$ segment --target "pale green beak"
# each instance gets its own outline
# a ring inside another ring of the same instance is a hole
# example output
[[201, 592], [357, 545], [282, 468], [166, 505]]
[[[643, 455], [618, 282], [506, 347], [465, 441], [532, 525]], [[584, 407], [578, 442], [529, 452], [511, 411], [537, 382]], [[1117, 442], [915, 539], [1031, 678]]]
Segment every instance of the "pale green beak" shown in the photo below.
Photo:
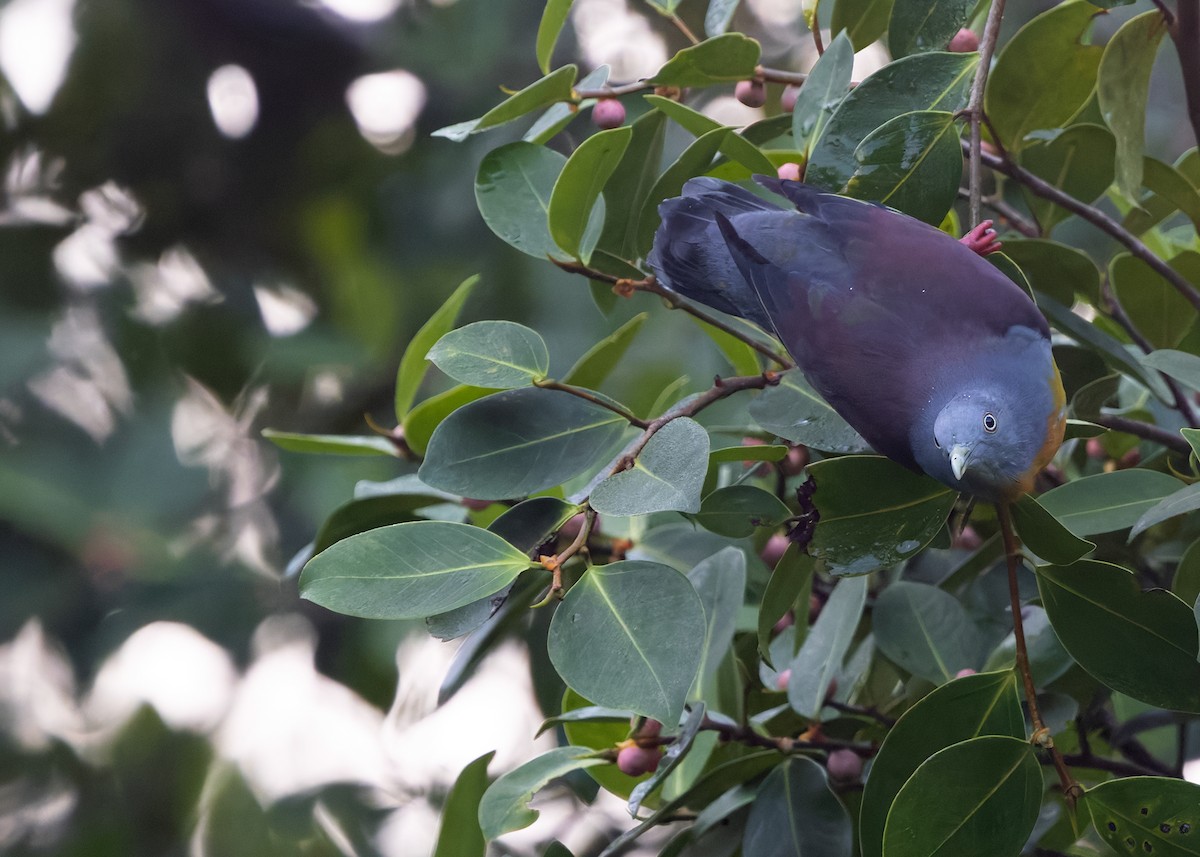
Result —
[[949, 456], [952, 471], [956, 480], [961, 480], [967, 469], [968, 465], [968, 461], [973, 448], [963, 444], [956, 444], [950, 449]]

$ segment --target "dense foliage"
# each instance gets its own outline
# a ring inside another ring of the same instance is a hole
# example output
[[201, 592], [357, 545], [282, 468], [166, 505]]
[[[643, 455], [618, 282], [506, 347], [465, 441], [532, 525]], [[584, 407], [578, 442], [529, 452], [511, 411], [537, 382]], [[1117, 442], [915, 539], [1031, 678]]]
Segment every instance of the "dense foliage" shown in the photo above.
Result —
[[[474, 764], [449, 802], [445, 832], [465, 855], [537, 818], [527, 801], [552, 781], [580, 770], [627, 801], [637, 823], [603, 850], [612, 855], [657, 826], [672, 823], [663, 854], [886, 855], [1068, 853], [1200, 854], [1200, 788], [1179, 778], [1197, 748], [1200, 682], [1195, 604], [1200, 591], [1196, 391], [1200, 389], [1200, 190], [1200, 160], [1194, 147], [1171, 164], [1143, 154], [1149, 74], [1162, 43], [1175, 39], [1191, 99], [1200, 80], [1192, 0], [1129, 17], [1103, 46], [1089, 38], [1101, 8], [1073, 0], [1046, 9], [996, 47], [1001, 9], [915, 0], [865, 4], [836, 0], [831, 40], [808, 75], [763, 66], [755, 34], [731, 30], [737, 2], [709, 2], [701, 41], [681, 18], [689, 3], [651, 3], [691, 40], [646, 81], [618, 82], [553, 62], [570, 1], [550, 0], [533, 47], [544, 75], [480, 116], [436, 132], [458, 142], [536, 113], [523, 139], [494, 147], [479, 164], [474, 191], [483, 221], [510, 246], [590, 280], [597, 307], [608, 313], [619, 299], [644, 300], [647, 312], [617, 327], [556, 378], [544, 337], [513, 321], [486, 320], [456, 327], [469, 279], [411, 341], [396, 378], [395, 428], [386, 439], [271, 435], [285, 449], [391, 453], [420, 468], [353, 498], [325, 523], [300, 578], [301, 595], [333, 610], [366, 618], [421, 618], [444, 640], [471, 634], [470, 661], [508, 634], [526, 635], [567, 687], [545, 726], [560, 728], [561, 745], [487, 784]], [[697, 174], [739, 181], [779, 170], [829, 190], [885, 203], [958, 235], [965, 228], [955, 200], [979, 194], [1003, 230], [1004, 253], [990, 258], [1032, 296], [1057, 331], [1055, 351], [1070, 401], [1069, 442], [1014, 513], [1027, 562], [1017, 575], [1025, 640], [1014, 641], [1003, 545], [992, 509], [965, 507], [950, 489], [875, 455], [812, 390], [776, 344], [752, 326], [706, 312], [663, 290], [645, 266], [661, 203]], [[670, 309], [693, 315], [729, 368], [708, 387], [682, 377], [631, 403], [617, 401], [611, 380], [641, 371], [627, 350]], [[743, 103], [762, 105], [766, 86], [799, 85], [794, 109], [734, 128], [702, 112], [712, 93], [734, 84]], [[1041, 716], [1025, 722], [1014, 655], [1026, 642]], [[1061, 240], [1072, 214], [1116, 240], [1099, 252]], [[854, 81], [854, 55], [885, 34], [892, 61]], [[427, 399], [418, 394], [431, 363], [458, 385]], [[973, 19], [984, 43], [944, 50]], [[971, 149], [969, 127], [982, 123], [982, 147]]]

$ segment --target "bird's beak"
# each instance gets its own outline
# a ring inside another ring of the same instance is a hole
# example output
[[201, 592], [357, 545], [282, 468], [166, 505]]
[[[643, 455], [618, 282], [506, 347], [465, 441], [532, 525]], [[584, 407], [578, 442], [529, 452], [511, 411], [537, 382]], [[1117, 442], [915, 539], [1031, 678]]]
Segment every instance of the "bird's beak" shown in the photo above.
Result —
[[972, 451], [971, 447], [963, 444], [956, 444], [950, 449], [949, 456], [950, 463], [955, 479], [960, 481], [967, 470], [968, 461]]

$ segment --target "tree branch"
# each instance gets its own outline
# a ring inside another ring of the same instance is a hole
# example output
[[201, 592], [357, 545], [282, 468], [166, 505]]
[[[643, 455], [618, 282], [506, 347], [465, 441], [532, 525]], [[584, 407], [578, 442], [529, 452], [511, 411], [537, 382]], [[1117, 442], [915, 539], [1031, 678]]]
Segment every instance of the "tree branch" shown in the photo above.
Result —
[[598, 395], [587, 389], [563, 383], [553, 379], [540, 379], [533, 382], [536, 387], [564, 392], [590, 402], [613, 412], [625, 419], [631, 424], [639, 428], [645, 429], [650, 423], [638, 417], [622, 405], [603, 396]]
[[1025, 186], [1036, 195], [1049, 200], [1084, 219], [1115, 239], [1167, 281], [1200, 313], [1200, 292], [1185, 278], [1154, 253], [1139, 239], [1100, 209], [1082, 202], [1006, 158], [982, 152], [981, 159], [985, 165]]
[[1175, 452], [1185, 455], [1190, 455], [1191, 447], [1182, 436], [1155, 425], [1115, 415], [1101, 414], [1090, 418], [1090, 421], [1109, 429], [1133, 435], [1162, 445]]
[[[981, 204], [995, 211], [1000, 221], [1026, 237], [1035, 239], [1042, 237], [1041, 231], [1038, 225], [1025, 217], [1011, 205], [998, 196], [995, 195], [981, 198]], [[959, 187], [958, 198], [969, 200], [970, 196], [969, 190]]]
[[1005, 4], [1005, 0], [992, 0], [980, 46], [979, 64], [973, 81], [967, 109], [970, 124], [969, 161], [969, 227], [977, 226], [981, 219], [982, 177], [981, 172], [981, 124], [983, 113], [983, 98], [991, 61], [999, 34]]
[[1168, 10], [1163, 10], [1180, 62], [1188, 114], [1195, 138], [1200, 144], [1200, 0], [1177, 0], [1177, 15], [1173, 20]]
[[[1070, 754], [1063, 757], [1064, 762], [1072, 767], [1079, 767], [1105, 771], [1124, 776], [1162, 776], [1161, 772], [1126, 762], [1097, 756], [1090, 754]], [[1050, 760], [1043, 759], [1042, 764], [1050, 764]]]
[[[655, 90], [658, 85], [647, 80], [640, 80], [623, 84], [607, 85], [593, 89], [576, 89], [574, 93], [579, 99], [612, 97], [646, 91]], [[801, 85], [807, 80], [809, 74], [761, 66], [756, 67], [755, 75], [765, 81], [788, 84]]]

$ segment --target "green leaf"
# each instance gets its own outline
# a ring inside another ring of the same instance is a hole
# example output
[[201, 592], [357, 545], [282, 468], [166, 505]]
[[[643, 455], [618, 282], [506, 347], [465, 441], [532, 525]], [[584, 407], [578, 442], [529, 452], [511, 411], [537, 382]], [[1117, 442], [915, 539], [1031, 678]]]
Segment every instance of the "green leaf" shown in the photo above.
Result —
[[553, 780], [576, 770], [607, 764], [607, 760], [591, 756], [595, 752], [591, 748], [566, 746], [554, 748], [498, 778], [485, 792], [479, 806], [479, 824], [485, 839], [491, 840], [505, 833], [528, 827], [540, 814], [527, 806], [533, 795]]
[[892, 10], [888, 30], [888, 47], [893, 57], [898, 58], [914, 53], [945, 50], [951, 39], [962, 28], [966, 26], [976, 5], [974, 0], [895, 0]]
[[887, 28], [892, 10], [893, 0], [837, 0], [834, 6], [830, 29], [834, 34], [845, 30], [856, 52], [863, 50], [881, 37]]
[[686, 697], [699, 667], [706, 626], [704, 610], [693, 586], [683, 574], [656, 562], [626, 561], [591, 567], [569, 591], [551, 621], [547, 643], [550, 659], [568, 686], [600, 706], [626, 708], [670, 725], [678, 722]]
[[1200, 539], [1196, 539], [1185, 551], [1178, 564], [1172, 582], [1171, 589], [1185, 603], [1194, 605], [1200, 598]]
[[705, 134], [693, 141], [667, 169], [659, 176], [646, 196], [638, 222], [636, 248], [638, 256], [645, 256], [652, 246], [653, 238], [661, 219], [658, 213], [658, 206], [665, 199], [679, 195], [685, 182], [707, 170], [729, 131], [724, 128], [719, 128]]
[[[1171, 348], [1177, 345], [1194, 322], [1196, 315], [1189, 301], [1170, 284], [1141, 260], [1128, 253], [1122, 253], [1112, 258], [1109, 269], [1110, 280], [1122, 305], [1134, 324], [1156, 348]], [[1170, 260], [1169, 265], [1189, 280], [1200, 282], [1200, 253], [1187, 251]]]
[[944, 857], [969, 854], [973, 857], [1009, 857], [1020, 852], [1037, 821], [1043, 790], [1042, 771], [1030, 743], [1017, 738], [990, 735], [966, 740], [939, 751], [917, 769], [897, 795], [885, 825], [883, 853], [885, 857]]
[[845, 193], [856, 198], [883, 203], [934, 225], [939, 224], [955, 200], [963, 169], [962, 151], [953, 112], [915, 111], [891, 119], [865, 137], [853, 153], [858, 165], [846, 184]]
[[461, 771], [446, 798], [441, 815], [441, 831], [432, 857], [484, 857], [486, 844], [480, 827], [479, 816], [480, 801], [488, 786], [487, 769], [496, 751], [490, 751], [471, 762]]
[[262, 429], [262, 436], [285, 451], [312, 454], [328, 454], [348, 456], [377, 456], [382, 455], [395, 457], [399, 454], [394, 443], [386, 437], [374, 435], [366, 436], [353, 436], [310, 434], [284, 432], [271, 429]]
[[474, 133], [504, 124], [550, 104], [571, 99], [577, 74], [576, 65], [565, 65], [517, 92], [483, 115], [471, 132]]
[[867, 451], [869, 446], [811, 387], [799, 369], [793, 369], [782, 374], [778, 385], [767, 388], [752, 401], [749, 407], [750, 415], [762, 428], [788, 440], [826, 452], [851, 453]]
[[997, 735], [1024, 738], [1024, 723], [1014, 671], [1006, 670], [962, 677], [940, 686], [905, 712], [889, 732], [872, 765], [864, 788], [859, 823], [859, 840], [863, 857], [882, 857], [885, 821], [896, 795], [923, 762], [942, 749], [982, 735]]
[[542, 146], [518, 140], [491, 151], [481, 161], [476, 178], [475, 191], [478, 208], [486, 224], [496, 235], [516, 249], [542, 260], [548, 257], [562, 258], [563, 254], [549, 233], [547, 215], [551, 193], [566, 160], [563, 156]]
[[776, 527], [791, 515], [790, 510], [774, 495], [757, 487], [746, 485], [734, 485], [716, 490], [704, 498], [696, 519], [705, 528], [716, 533], [734, 538], [750, 537], [760, 527]]
[[1179, 487], [1179, 480], [1165, 474], [1138, 468], [1094, 475], [1071, 481], [1040, 496], [1040, 505], [1073, 533], [1081, 537], [1126, 529], [1133, 526], [1144, 513]]
[[1118, 853], [1152, 854], [1157, 857], [1194, 857], [1200, 854], [1200, 785], [1173, 778], [1140, 776], [1122, 778], [1102, 783], [1086, 790], [1081, 800], [1101, 837]]
[[[558, 102], [547, 108], [522, 136], [522, 140], [543, 145], [559, 133], [584, 111], [594, 106], [597, 99], [584, 99], [577, 104], [570, 102]], [[603, 88], [607, 83], [611, 70], [609, 66], [602, 64], [576, 83], [576, 89], [582, 90]]]
[[[1102, 126], [1090, 124], [1079, 124], [1070, 127], [1046, 140], [1031, 140], [1020, 153], [1019, 162], [1023, 167], [1068, 194], [1085, 203], [1092, 203], [1108, 189], [1114, 177], [1115, 140], [1110, 132]], [[1048, 232], [1071, 215], [1069, 211], [1023, 188], [1026, 203], [1044, 230]]]
[[1141, 235], [1171, 215], [1177, 210], [1186, 209], [1191, 219], [1200, 227], [1197, 215], [1191, 212], [1196, 207], [1195, 198], [1200, 180], [1200, 150], [1194, 147], [1179, 157], [1175, 163], [1169, 167], [1151, 158], [1144, 160], [1144, 184], [1154, 192], [1140, 203], [1140, 208], [1131, 209], [1127, 214], [1122, 225], [1135, 235]]
[[915, 554], [931, 541], [943, 527], [957, 496], [955, 492], [926, 476], [915, 474], [898, 464], [880, 456], [849, 456], [810, 464], [809, 471], [816, 484], [814, 502], [820, 516], [809, 551], [824, 562], [831, 574], [842, 575], [865, 574], [894, 564]]
[[699, 111], [673, 99], [651, 94], [642, 96], [647, 103], [695, 137], [702, 136], [711, 131], [721, 129], [728, 129], [723, 124]]
[[602, 514], [621, 516], [643, 515], [663, 511], [698, 512], [701, 507], [701, 490], [706, 472], [709, 443], [707, 431], [692, 419], [686, 417], [673, 420], [653, 435], [635, 460], [632, 467], [608, 477], [592, 491], [590, 501], [593, 509]]
[[532, 564], [526, 555], [492, 532], [464, 524], [435, 521], [420, 521], [391, 525], [355, 535], [334, 544], [307, 563], [300, 577], [300, 596], [337, 612], [365, 618], [421, 618], [456, 608], [499, 591]]
[[1130, 541], [1150, 527], [1174, 517], [1200, 509], [1200, 483], [1196, 483], [1181, 488], [1168, 496], [1145, 512], [1134, 525], [1129, 536]]
[[868, 579], [864, 577], [839, 580], [816, 620], [810, 628], [799, 651], [789, 665], [791, 672], [787, 687], [788, 703], [801, 716], [818, 721], [831, 682], [838, 673], [852, 642], [865, 603]]
[[1064, 305], [1069, 306], [1073, 304], [1077, 293], [1083, 295], [1091, 302], [1098, 302], [1100, 277], [1099, 270], [1089, 256], [1076, 248], [1057, 242], [1041, 239], [1025, 239], [1013, 240], [1005, 238], [1003, 251], [1022, 271], [1035, 291], [1048, 295]]
[[1200, 665], [1197, 661], [1197, 628], [1191, 607], [1166, 590], [1141, 591], [1135, 576], [1119, 566], [1085, 559], [1068, 566], [1046, 566], [1037, 568], [1043, 605], [1062, 644], [1080, 666], [1099, 681], [1117, 691], [1159, 708], [1200, 713]]
[[1025, 494], [1011, 508], [1013, 522], [1020, 538], [1031, 551], [1043, 560], [1055, 564], [1069, 564], [1083, 557], [1097, 547], [1094, 543], [1078, 537], [1048, 511], [1031, 495]]
[[696, 677], [697, 683], [713, 675], [732, 642], [736, 628], [738, 615], [743, 603], [746, 581], [746, 561], [744, 552], [730, 545], [697, 564], [687, 575], [701, 601], [706, 617], [706, 630], [703, 643], [701, 664]]
[[[564, 716], [561, 721], [568, 744], [602, 750], [610, 750], [629, 737], [632, 712], [624, 709], [621, 719], [575, 719], [575, 713], [591, 710], [602, 712], [617, 711], [621, 709], [609, 709], [593, 705], [569, 687], [564, 690], [561, 706]], [[587, 769], [587, 775], [603, 788], [620, 798], [627, 799], [639, 781], [645, 780], [646, 775], [632, 777], [622, 773], [616, 765], [606, 765]]]
[[661, 786], [669, 775], [677, 769], [693, 746], [696, 738], [705, 720], [705, 707], [702, 703], [693, 707], [675, 739], [667, 748], [656, 770], [646, 779], [636, 785], [630, 796], [627, 807], [631, 816], [636, 818], [643, 804], [653, 791]]
[[1142, 363], [1152, 369], [1162, 372], [1196, 390], [1200, 390], [1200, 357], [1181, 351], [1169, 349], [1160, 349], [1142, 357]]
[[902, 58], [883, 67], [864, 80], [847, 95], [829, 121], [814, 149], [805, 175], [807, 181], [825, 189], [838, 190], [845, 186], [859, 166], [854, 154], [860, 143], [879, 127], [901, 115], [915, 111], [937, 110], [953, 113], [966, 107], [970, 88], [979, 58], [977, 54], [931, 52]]
[[594, 345], [584, 353], [563, 378], [564, 383], [589, 389], [598, 389], [623, 357], [642, 326], [649, 317], [648, 313], [643, 312], [635, 316], [611, 334]]
[[730, 33], [712, 38], [680, 51], [660, 69], [649, 82], [656, 85], [684, 87], [706, 86], [717, 83], [739, 81], [753, 77], [759, 60], [761, 48], [758, 42], [739, 33]]
[[1095, 87], [1096, 75], [1103, 49], [1098, 46], [1082, 44], [1082, 39], [1097, 12], [1094, 6], [1082, 0], [1071, 0], [1049, 9], [1025, 24], [1000, 52], [987, 82], [985, 110], [1005, 147], [1014, 154], [1026, 144], [1027, 134], [1040, 129], [1059, 128], [1085, 104]]
[[588, 241], [589, 222], [604, 185], [617, 167], [632, 137], [632, 127], [624, 126], [596, 133], [583, 142], [571, 155], [554, 184], [548, 207], [549, 231], [558, 246], [570, 256], [588, 261], [599, 237], [603, 222], [602, 217], [597, 220], [592, 241]]
[[467, 404], [442, 421], [434, 431], [418, 474], [428, 485], [477, 499], [500, 499], [524, 496], [559, 484], [607, 460], [611, 446], [619, 440], [627, 424], [623, 418], [609, 410], [566, 393], [533, 388], [501, 392]]
[[429, 351], [427, 357], [443, 372], [461, 383], [486, 388], [511, 388], [528, 386], [533, 380], [545, 377], [549, 367], [549, 355], [544, 341], [538, 333], [522, 325], [510, 321], [488, 320], [473, 323], [444, 334]]
[[536, 55], [538, 64], [543, 74], [547, 74], [553, 51], [562, 29], [566, 22], [573, 0], [547, 0], [539, 25], [536, 37]]
[[486, 388], [460, 385], [426, 399], [411, 409], [405, 416], [401, 424], [405, 442], [412, 451], [419, 455], [424, 455], [430, 439], [437, 426], [451, 414], [462, 406], [495, 392]]
[[776, 565], [764, 591], [758, 617], [758, 650], [760, 655], [769, 666], [774, 666], [770, 652], [770, 644], [775, 626], [797, 602], [802, 595], [807, 600], [806, 592], [810, 590], [815, 563], [813, 559], [799, 549], [798, 545], [791, 543]]
[[446, 498], [437, 491], [428, 494], [397, 494], [366, 497], [353, 500], [337, 508], [322, 525], [314, 542], [313, 550], [314, 554], [320, 553], [331, 545], [348, 537], [379, 527], [411, 520], [418, 509], [446, 502]]
[[798, 95], [792, 114], [792, 129], [797, 149], [806, 155], [812, 151], [830, 118], [850, 89], [854, 56], [854, 47], [848, 34], [841, 31], [814, 65]]
[[824, 769], [809, 758], [792, 756], [776, 766], [758, 788], [746, 825], [742, 843], [742, 853], [756, 857], [801, 857], [805, 855], [819, 855], [823, 857], [851, 857], [853, 850], [852, 826], [849, 814], [829, 787]]
[[430, 348], [444, 335], [453, 328], [463, 305], [481, 278], [474, 276], [463, 281], [445, 302], [416, 333], [406, 348], [398, 369], [395, 390], [395, 414], [398, 422], [403, 422], [411, 407], [428, 367], [426, 356]]
[[776, 444], [752, 444], [750, 445], [740, 445], [715, 449], [710, 452], [710, 463], [743, 462], [776, 462], [785, 458], [789, 450], [789, 446]]
[[715, 37], [725, 34], [740, 3], [740, 0], [710, 0], [706, 13], [704, 25], [706, 36]]
[[1098, 70], [1097, 91], [1099, 107], [1104, 119], [1116, 138], [1116, 179], [1119, 190], [1130, 200], [1136, 200], [1142, 185], [1146, 108], [1151, 73], [1161, 40], [1168, 30], [1164, 16], [1159, 10], [1151, 10], [1126, 21], [1112, 37], [1104, 49]]
[[728, 361], [735, 375], [755, 375], [761, 371], [758, 354], [749, 344], [727, 332], [697, 319], [693, 316], [689, 316], [706, 334], [717, 346]]
[[876, 600], [872, 616], [876, 647], [891, 660], [909, 673], [937, 684], [948, 682], [963, 668], [977, 668], [982, 661], [984, 643], [979, 630], [957, 598], [934, 586], [906, 581], [897, 581], [888, 586]]
[[640, 217], [661, 165], [667, 122], [666, 117], [657, 111], [650, 111], [631, 123], [632, 136], [619, 165], [605, 187], [604, 195], [606, 216], [599, 247], [623, 259], [636, 259], [641, 255], [638, 243]]

